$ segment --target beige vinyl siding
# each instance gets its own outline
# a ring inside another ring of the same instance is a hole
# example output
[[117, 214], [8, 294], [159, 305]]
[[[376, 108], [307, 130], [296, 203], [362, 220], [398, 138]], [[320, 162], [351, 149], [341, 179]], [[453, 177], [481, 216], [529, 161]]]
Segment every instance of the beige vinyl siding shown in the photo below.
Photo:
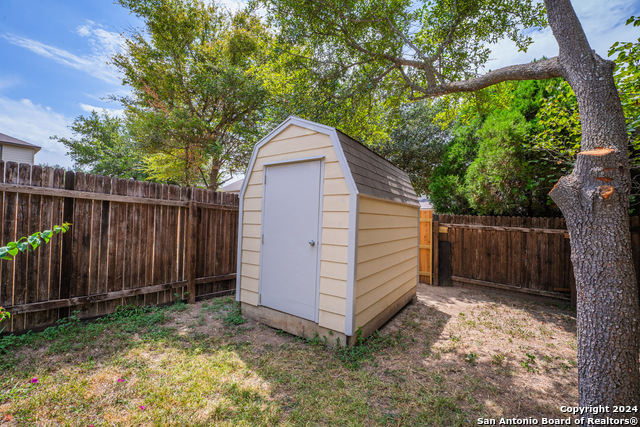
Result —
[[24, 148], [8, 145], [2, 145], [2, 160], [6, 162], [12, 161], [19, 163], [27, 163], [33, 166], [34, 162], [34, 149]]
[[349, 215], [349, 191], [331, 141], [330, 136], [292, 125], [285, 129], [259, 149], [251, 174], [248, 179], [243, 201], [242, 232], [241, 301], [253, 305], [258, 305], [258, 284], [259, 270], [262, 197], [263, 193], [262, 183], [264, 164], [280, 161], [324, 156], [324, 174], [322, 208], [321, 261], [320, 266], [319, 325], [340, 332], [344, 332], [346, 305], [347, 256]]
[[355, 322], [356, 329], [365, 325], [385, 309], [417, 285], [418, 247], [418, 207], [385, 201], [364, 196], [359, 196], [357, 264], [355, 294], [356, 301], [355, 308], [356, 313]]

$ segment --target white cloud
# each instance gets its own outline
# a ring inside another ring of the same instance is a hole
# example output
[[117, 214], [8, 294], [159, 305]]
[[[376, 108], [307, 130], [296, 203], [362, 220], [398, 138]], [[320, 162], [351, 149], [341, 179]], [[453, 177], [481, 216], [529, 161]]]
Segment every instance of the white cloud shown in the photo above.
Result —
[[39, 55], [65, 65], [84, 72], [94, 77], [112, 84], [116, 84], [120, 82], [116, 71], [106, 63], [116, 53], [120, 52], [123, 48], [123, 41], [121, 36], [117, 33], [104, 30], [101, 26], [89, 20], [85, 25], [79, 26], [76, 30], [76, 34], [87, 39], [90, 49], [90, 54], [77, 55], [64, 49], [42, 43], [36, 40], [12, 34], [3, 34], [2, 37], [14, 45], [27, 49]]
[[109, 116], [116, 117], [122, 117], [124, 114], [124, 109], [114, 109], [94, 106], [82, 103], [79, 103], [81, 109], [85, 111], [91, 113], [89, 112], [95, 111], [99, 113], [106, 112]]
[[[626, 20], [631, 16], [640, 12], [639, 2], [631, 2], [624, 0], [581, 0], [572, 2], [577, 15], [591, 46], [601, 57], [606, 58], [609, 47], [616, 41], [631, 41], [638, 39], [638, 32], [637, 27], [625, 26]], [[531, 33], [534, 42], [529, 48], [527, 52], [518, 52], [514, 43], [508, 40], [503, 40], [492, 47], [493, 53], [490, 61], [487, 65], [488, 69], [496, 69], [504, 66], [522, 63], [527, 63], [534, 59], [539, 59], [543, 57], [552, 57], [558, 55], [558, 47], [550, 28], [545, 29]]]
[[94, 22], [88, 19], [87, 24], [79, 26], [76, 29], [76, 33], [82, 37], [86, 37], [90, 35], [91, 33], [91, 26], [94, 25]]
[[4, 91], [5, 90], [19, 85], [23, 82], [22, 78], [18, 76], [8, 75], [4, 75], [0, 76], [0, 92]]
[[49, 107], [37, 104], [28, 99], [16, 100], [0, 96], [0, 132], [42, 147], [41, 151], [36, 154], [36, 163], [57, 164], [64, 166], [71, 166], [73, 162], [66, 154], [66, 148], [61, 143], [51, 140], [50, 136], [56, 135], [62, 137], [69, 137], [72, 133], [68, 127], [72, 123], [73, 119], [56, 112]]

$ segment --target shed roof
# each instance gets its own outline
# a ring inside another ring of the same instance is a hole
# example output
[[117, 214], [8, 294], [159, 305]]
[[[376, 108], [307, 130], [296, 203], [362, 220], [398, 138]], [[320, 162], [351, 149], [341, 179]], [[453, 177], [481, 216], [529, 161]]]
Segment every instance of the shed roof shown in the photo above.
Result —
[[336, 129], [337, 136], [342, 148], [359, 193], [387, 200], [419, 206], [420, 204], [407, 173], [397, 167], [359, 142], [340, 131]]
[[18, 139], [2, 133], [0, 133], [0, 144], [5, 144], [22, 147], [26, 148], [33, 149], [36, 154], [39, 150], [40, 152], [41, 147], [24, 141]]

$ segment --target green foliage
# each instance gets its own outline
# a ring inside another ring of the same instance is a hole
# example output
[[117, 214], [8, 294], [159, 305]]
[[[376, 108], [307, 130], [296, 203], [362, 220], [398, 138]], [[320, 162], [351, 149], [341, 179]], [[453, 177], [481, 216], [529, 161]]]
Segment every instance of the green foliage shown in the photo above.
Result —
[[532, 38], [517, 29], [546, 25], [543, 5], [529, 0], [510, 1], [508, 6], [488, 0], [470, 1], [425, 0], [420, 2], [401, 0], [372, 2], [363, 0], [341, 1], [303, 2], [295, 0], [263, 0], [272, 18], [282, 30], [282, 37], [293, 43], [306, 46], [305, 54], [314, 57], [313, 72], [319, 75], [333, 74], [345, 92], [369, 92], [377, 87], [399, 96], [420, 94], [422, 88], [435, 84], [438, 79], [454, 80], [474, 75], [488, 60], [489, 52], [488, 45], [504, 38], [512, 39], [519, 48], [525, 50]]
[[[4, 307], [0, 306], [0, 323], [11, 318], [11, 314], [4, 309]], [[5, 328], [4, 327], [0, 329], [0, 333], [4, 331]], [[2, 347], [0, 347], [0, 353], [2, 353]]]
[[521, 212], [522, 207], [527, 205], [528, 193], [525, 188], [529, 180], [533, 179], [531, 170], [523, 157], [523, 142], [527, 131], [524, 117], [517, 112], [499, 110], [486, 120], [483, 127], [476, 133], [480, 140], [477, 156], [468, 168], [465, 177], [465, 192], [466, 198], [472, 208], [480, 215], [512, 215], [526, 212]]
[[473, 213], [464, 190], [464, 177], [467, 167], [477, 155], [478, 139], [475, 133], [483, 121], [477, 116], [471, 124], [456, 124], [452, 130], [454, 137], [445, 147], [441, 160], [441, 164], [435, 168], [429, 186], [431, 200], [436, 211], [441, 213], [468, 214]]
[[367, 91], [354, 91], [341, 76], [339, 70], [332, 67], [318, 67], [318, 61], [310, 47], [303, 44], [297, 44], [289, 38], [280, 35], [268, 45], [267, 58], [262, 66], [257, 70], [269, 94], [268, 106], [262, 111], [265, 123], [269, 123], [269, 128], [280, 122], [290, 115], [336, 127], [356, 139], [372, 145], [379, 145], [387, 142], [390, 130], [400, 122], [399, 109], [405, 100], [396, 96], [392, 96], [388, 89], [367, 83]]
[[464, 358], [465, 361], [475, 366], [476, 364], [477, 366], [478, 354], [474, 352], [472, 352], [467, 354], [466, 354]]
[[435, 121], [440, 108], [426, 101], [405, 105], [400, 111], [399, 125], [391, 131], [389, 142], [374, 147], [377, 152], [398, 167], [408, 173], [416, 193], [420, 195], [430, 195], [429, 185], [433, 171], [440, 163], [446, 145], [451, 138], [450, 133], [440, 127]]
[[[71, 224], [66, 222], [61, 225], [56, 225], [51, 229], [40, 232], [36, 232], [29, 236], [22, 237], [16, 241], [8, 243], [6, 246], [0, 247], [0, 259], [12, 261], [19, 252], [33, 251], [43, 244], [49, 243], [50, 239], [56, 234], [67, 232]], [[2, 307], [0, 305], [0, 322], [10, 319], [11, 314]], [[0, 344], [0, 354], [2, 351], [2, 347]], [[1, 332], [5, 330], [4, 326], [0, 331]]]
[[231, 306], [223, 317], [223, 321], [225, 325], [232, 326], [237, 326], [242, 324], [246, 322], [246, 319], [242, 316], [241, 311], [240, 305], [238, 302], [232, 301]]
[[[260, 109], [264, 106], [267, 93], [257, 71], [263, 60], [264, 45], [271, 37], [258, 18], [245, 11], [241, 11], [232, 16], [215, 4], [197, 0], [119, 0], [120, 4], [144, 21], [144, 29], [133, 33], [125, 41], [125, 52], [114, 56], [112, 63], [123, 73], [123, 83], [131, 86], [134, 95], [121, 99], [131, 120], [130, 129], [145, 153], [152, 155], [162, 154], [166, 157], [151, 157], [146, 159], [148, 169], [157, 180], [172, 180], [184, 184], [199, 184], [216, 188], [224, 171], [231, 174], [246, 166], [252, 142], [259, 131]], [[175, 169], [155, 167], [166, 162], [168, 158], [174, 158], [181, 167], [180, 173], [176, 174]]]
[[13, 242], [9, 242], [6, 246], [0, 247], [0, 258], [6, 260], [13, 260], [18, 253], [18, 252], [33, 251], [38, 248], [42, 243], [48, 243], [54, 234], [65, 233], [67, 232], [71, 224], [65, 222], [61, 225], [55, 225], [51, 230], [47, 230], [40, 232], [36, 232], [29, 236], [23, 237]]
[[532, 144], [534, 148], [545, 151], [551, 160], [567, 164], [572, 164], [575, 157], [580, 150], [581, 140], [581, 127], [577, 101], [573, 91], [566, 81], [558, 79], [552, 79], [544, 89], [544, 95], [541, 101], [540, 108], [536, 116], [537, 128], [541, 131], [533, 136]]
[[74, 135], [72, 138], [52, 137], [65, 145], [69, 151], [68, 153], [75, 163], [75, 167], [87, 169], [89, 173], [141, 180], [149, 179], [143, 168], [143, 160], [136, 143], [132, 138], [125, 119], [110, 116], [106, 113], [99, 114], [93, 110], [89, 116], [78, 116], [70, 127]]
[[[633, 42], [615, 42], [609, 50], [609, 56], [614, 56], [615, 67], [614, 76], [625, 116], [630, 142], [629, 148], [632, 180], [631, 208], [632, 212], [637, 212], [640, 208], [640, 38]], [[631, 16], [625, 24], [640, 28], [640, 17]]]
[[[615, 56], [613, 59], [616, 65], [614, 75], [627, 122], [627, 129], [632, 138], [633, 147], [637, 150], [640, 142], [640, 37], [634, 42], [617, 42], [612, 45], [608, 53], [610, 57]], [[640, 17], [632, 16], [627, 20], [626, 25], [632, 25], [635, 27], [640, 27]], [[636, 157], [636, 162], [640, 162]]]
[[565, 132], [553, 123], [562, 121], [544, 107], [551, 103], [550, 99], [565, 99], [564, 107], [573, 109], [569, 95], [559, 93], [560, 81], [555, 79], [548, 81], [524, 81], [503, 83], [484, 90], [457, 107], [458, 122], [449, 123], [447, 130], [455, 135], [453, 140], [445, 147], [441, 165], [434, 170], [430, 183], [431, 199], [437, 212], [459, 214], [507, 215], [549, 216], [558, 215], [558, 210], [547, 195], [560, 176], [567, 173], [572, 164], [572, 159], [557, 141], [565, 137]]
[[401, 333], [399, 332], [394, 335], [383, 335], [377, 331], [365, 340], [361, 340], [359, 334], [355, 345], [342, 347], [339, 342], [336, 351], [338, 358], [348, 369], [355, 370], [360, 369], [365, 361], [371, 360], [382, 350], [400, 345], [403, 340]]
[[526, 355], [526, 359], [521, 361], [520, 360], [520, 365], [528, 372], [532, 373], [536, 373], [539, 369], [535, 366], [536, 364], [536, 356], [531, 354], [527, 352]]

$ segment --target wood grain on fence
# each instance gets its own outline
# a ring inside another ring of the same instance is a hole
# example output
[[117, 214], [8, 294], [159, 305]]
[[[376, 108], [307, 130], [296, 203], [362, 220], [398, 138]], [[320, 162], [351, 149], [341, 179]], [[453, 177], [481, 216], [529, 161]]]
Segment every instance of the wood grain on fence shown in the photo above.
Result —
[[8, 333], [47, 326], [77, 310], [80, 317], [92, 317], [113, 312], [118, 305], [132, 304], [139, 305], [161, 304], [188, 297], [191, 302], [196, 298], [231, 290], [235, 280], [238, 209], [238, 196], [192, 188], [107, 177], [10, 162], [0, 162], [0, 235], [3, 244], [67, 221], [73, 224], [67, 234], [54, 236], [49, 244], [42, 246], [32, 253], [19, 254], [14, 261], [0, 261], [0, 304], [13, 315], [1, 325]]
[[433, 228], [433, 210], [420, 210], [419, 229], [419, 278], [421, 283], [433, 284], [433, 248], [432, 244]]
[[[564, 218], [485, 217], [481, 216], [439, 215], [439, 246], [450, 253], [439, 254], [448, 265], [441, 269], [440, 277], [443, 284], [454, 282], [479, 286], [518, 291], [522, 293], [550, 297], [568, 302], [575, 301], [575, 280], [573, 274], [569, 236]], [[640, 217], [631, 217], [630, 225], [636, 274], [640, 273]]]

